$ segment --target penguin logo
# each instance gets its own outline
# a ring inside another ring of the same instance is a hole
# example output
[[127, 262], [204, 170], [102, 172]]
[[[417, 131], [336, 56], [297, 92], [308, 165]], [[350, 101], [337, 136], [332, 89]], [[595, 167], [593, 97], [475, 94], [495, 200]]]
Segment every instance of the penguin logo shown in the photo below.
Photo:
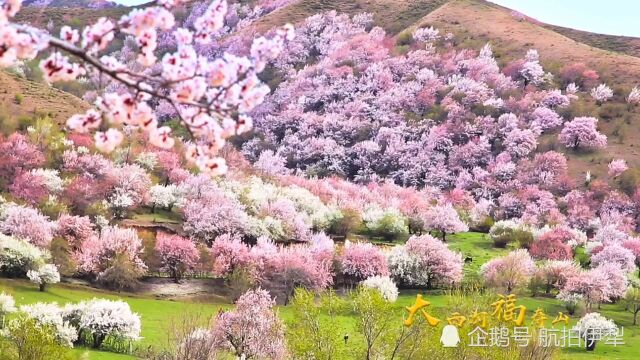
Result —
[[457, 347], [460, 342], [460, 339], [457, 327], [453, 325], [446, 325], [443, 329], [441, 338], [440, 340], [443, 347]]

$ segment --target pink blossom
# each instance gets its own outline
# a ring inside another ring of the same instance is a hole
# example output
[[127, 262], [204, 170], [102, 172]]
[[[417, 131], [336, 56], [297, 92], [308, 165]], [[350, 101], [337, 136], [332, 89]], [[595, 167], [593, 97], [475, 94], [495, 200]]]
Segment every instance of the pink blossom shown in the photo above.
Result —
[[43, 215], [36, 209], [15, 205], [10, 205], [4, 209], [0, 217], [0, 231], [7, 234], [26, 240], [35, 245], [42, 248], [47, 248], [53, 237], [54, 224], [49, 221], [49, 218]]
[[170, 235], [160, 231], [156, 237], [156, 244], [155, 249], [158, 253], [160, 257], [162, 266], [161, 270], [167, 272], [173, 277], [175, 281], [179, 281], [185, 273], [194, 269], [197, 264], [200, 257], [199, 252], [192, 240], [175, 235]]
[[386, 258], [379, 248], [370, 243], [355, 243], [347, 242], [344, 247], [340, 258], [343, 274], [353, 277], [360, 280], [363, 280], [369, 277], [378, 275], [385, 276], [389, 274]]
[[623, 159], [615, 159], [610, 162], [608, 166], [608, 172], [609, 176], [613, 177], [617, 177], [622, 174], [622, 173], [628, 169], [628, 167], [625, 160]]
[[235, 309], [218, 312], [213, 324], [211, 334], [215, 347], [232, 352], [235, 357], [258, 358], [266, 358], [276, 360], [285, 360], [288, 356], [284, 339], [284, 326], [273, 308], [275, 304], [268, 292], [261, 289], [247, 291], [237, 300]]

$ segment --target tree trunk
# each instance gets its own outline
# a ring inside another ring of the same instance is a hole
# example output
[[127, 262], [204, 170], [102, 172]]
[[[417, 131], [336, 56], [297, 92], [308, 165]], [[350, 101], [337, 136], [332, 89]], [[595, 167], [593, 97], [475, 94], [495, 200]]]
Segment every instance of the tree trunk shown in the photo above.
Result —
[[442, 235], [442, 241], [445, 242], [446, 242], [446, 233], [445, 231], [441, 231]]
[[40, 292], [44, 292], [46, 288], [46, 283], [40, 283], [39, 286], [39, 290]]
[[638, 314], [640, 311], [640, 306], [635, 306], [634, 308], [635, 312], [634, 310], [633, 323], [633, 325], [637, 325], [637, 320]]

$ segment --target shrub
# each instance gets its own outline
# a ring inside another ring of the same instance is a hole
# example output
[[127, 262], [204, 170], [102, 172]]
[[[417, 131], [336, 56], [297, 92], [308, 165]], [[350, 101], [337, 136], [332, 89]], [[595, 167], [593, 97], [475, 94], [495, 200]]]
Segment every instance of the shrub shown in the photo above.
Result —
[[362, 218], [358, 210], [352, 209], [343, 209], [341, 211], [342, 217], [338, 217], [333, 221], [328, 229], [329, 233], [334, 234], [340, 236], [346, 236], [355, 232], [359, 228], [362, 223]]
[[0, 337], [0, 352], [3, 360], [48, 360], [52, 359], [69, 360], [73, 359], [70, 350], [58, 343], [55, 337], [55, 332], [50, 325], [43, 326], [37, 323], [34, 319], [30, 319], [25, 317], [21, 317], [10, 322], [8, 328], [8, 336], [4, 337]]
[[22, 104], [22, 103], [24, 99], [24, 95], [20, 93], [16, 93], [14, 97], [14, 102], [19, 105]]

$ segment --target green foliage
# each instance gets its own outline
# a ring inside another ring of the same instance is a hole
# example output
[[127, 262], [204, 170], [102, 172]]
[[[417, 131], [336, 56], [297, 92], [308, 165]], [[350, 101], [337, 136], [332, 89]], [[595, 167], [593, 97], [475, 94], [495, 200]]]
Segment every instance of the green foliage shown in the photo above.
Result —
[[231, 295], [232, 299], [236, 300], [243, 294], [247, 291], [255, 287], [256, 283], [256, 280], [247, 268], [235, 268], [232, 273], [228, 276], [227, 280], [231, 291]]
[[22, 317], [11, 321], [8, 327], [9, 336], [5, 337], [0, 337], [0, 355], [2, 360], [49, 360], [53, 359], [60, 360], [69, 360], [74, 358], [69, 350], [58, 343], [55, 338], [55, 330], [47, 326], [41, 326], [37, 324], [35, 320]]
[[353, 209], [341, 209], [342, 217], [335, 219], [331, 224], [329, 229], [329, 233], [334, 234], [340, 236], [346, 236], [355, 232], [362, 224], [362, 218], [359, 212]]
[[51, 261], [57, 266], [59, 271], [61, 275], [66, 276], [71, 276], [75, 273], [76, 265], [74, 261], [71, 256], [71, 250], [69, 245], [67, 241], [63, 238], [59, 237], [55, 237], [51, 242], [50, 247]]
[[319, 294], [316, 300], [316, 293], [303, 289], [296, 289], [295, 293], [290, 304], [294, 319], [287, 323], [287, 344], [294, 358], [326, 360], [335, 359], [349, 359], [349, 343], [344, 338], [346, 331], [337, 321], [337, 316], [345, 311], [349, 305], [334, 293], [330, 291]]
[[98, 279], [98, 283], [106, 288], [118, 291], [129, 290], [135, 290], [139, 285], [138, 279], [142, 276], [137, 267], [125, 254], [116, 254], [111, 260], [110, 266], [102, 273], [100, 275]]
[[16, 93], [14, 97], [14, 102], [19, 105], [23, 102], [24, 98], [24, 95], [20, 93]]
[[396, 40], [396, 45], [399, 46], [403, 46], [410, 45], [413, 41], [413, 37], [411, 32], [409, 31], [405, 31], [397, 35]]
[[599, 117], [603, 119], [604, 121], [609, 122], [610, 120], [623, 117], [626, 112], [626, 105], [621, 103], [616, 103], [610, 102], [603, 104], [600, 108], [599, 113]]
[[634, 194], [640, 183], [640, 169], [634, 168], [630, 168], [621, 174], [618, 178], [618, 182], [620, 189], [630, 196]]

